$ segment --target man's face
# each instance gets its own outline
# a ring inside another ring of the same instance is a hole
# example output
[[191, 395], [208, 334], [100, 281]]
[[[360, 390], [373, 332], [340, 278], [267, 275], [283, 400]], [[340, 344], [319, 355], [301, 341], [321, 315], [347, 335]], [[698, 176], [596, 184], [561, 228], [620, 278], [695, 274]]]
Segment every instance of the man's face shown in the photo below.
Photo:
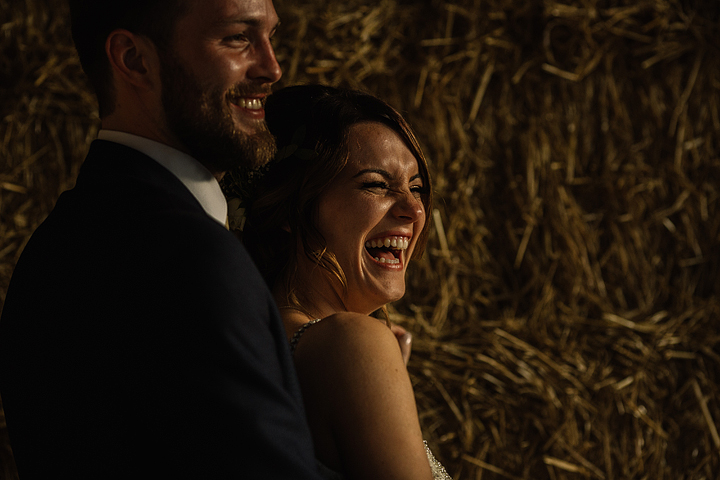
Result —
[[237, 166], [256, 167], [268, 162], [275, 151], [275, 142], [265, 123], [264, 103], [272, 85], [282, 76], [270, 40], [279, 22], [271, 0], [192, 0], [188, 13], [177, 21], [169, 51], [160, 53], [161, 60], [162, 100], [168, 128], [180, 143], [214, 174], [225, 172]]

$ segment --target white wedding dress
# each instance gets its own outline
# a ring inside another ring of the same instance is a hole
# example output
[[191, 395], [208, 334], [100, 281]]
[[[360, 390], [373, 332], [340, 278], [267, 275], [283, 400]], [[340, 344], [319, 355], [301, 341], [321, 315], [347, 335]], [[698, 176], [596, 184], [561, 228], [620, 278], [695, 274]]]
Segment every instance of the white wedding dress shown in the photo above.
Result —
[[[423, 442], [424, 446], [433, 476], [433, 480], [453, 480], [439, 461], [435, 458], [425, 441]], [[322, 477], [327, 480], [344, 480], [344, 475], [327, 467], [318, 461], [317, 463], [319, 471]], [[296, 331], [290, 342], [290, 347], [293, 354], [302, 334], [312, 325], [321, 321], [323, 319], [315, 319], [306, 323]]]

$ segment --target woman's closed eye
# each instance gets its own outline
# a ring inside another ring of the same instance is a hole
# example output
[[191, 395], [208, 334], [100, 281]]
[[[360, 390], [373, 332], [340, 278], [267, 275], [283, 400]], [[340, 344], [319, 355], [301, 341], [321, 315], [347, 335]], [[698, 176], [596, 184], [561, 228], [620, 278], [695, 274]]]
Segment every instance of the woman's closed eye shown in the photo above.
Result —
[[[400, 193], [404, 192], [402, 188], [394, 188], [388, 183], [384, 181], [370, 181], [362, 183], [362, 189], [373, 191], [379, 193], [389, 191]], [[427, 191], [423, 185], [419, 185], [410, 185], [408, 188], [411, 193], [416, 197], [419, 197], [427, 193]]]
[[368, 181], [362, 183], [362, 188], [368, 190], [386, 190], [390, 189], [390, 185], [384, 181]]
[[410, 191], [417, 197], [419, 197], [428, 193], [428, 191], [425, 187], [424, 185], [411, 185], [410, 187]]

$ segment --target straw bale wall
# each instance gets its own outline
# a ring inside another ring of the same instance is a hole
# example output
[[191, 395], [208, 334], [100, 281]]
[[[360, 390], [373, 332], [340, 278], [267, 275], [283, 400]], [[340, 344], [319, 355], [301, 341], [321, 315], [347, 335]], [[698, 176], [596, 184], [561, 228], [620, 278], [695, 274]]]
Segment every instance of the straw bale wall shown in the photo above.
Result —
[[[425, 257], [410, 267], [407, 296], [391, 308], [392, 318], [414, 332], [414, 352], [409, 366], [425, 437], [455, 479], [714, 479], [720, 477], [720, 282], [720, 4], [715, 0], [454, 0], [345, 0], [341, 2], [275, 0], [283, 24], [277, 36], [277, 53], [284, 71], [283, 85], [314, 82], [368, 89], [400, 109], [414, 127], [429, 159], [437, 197], [433, 231]], [[0, 0], [0, 304], [21, 249], [61, 192], [72, 186], [82, 158], [99, 125], [94, 101], [72, 47], [62, 0]], [[1, 428], [0, 475], [15, 479], [6, 433]]]

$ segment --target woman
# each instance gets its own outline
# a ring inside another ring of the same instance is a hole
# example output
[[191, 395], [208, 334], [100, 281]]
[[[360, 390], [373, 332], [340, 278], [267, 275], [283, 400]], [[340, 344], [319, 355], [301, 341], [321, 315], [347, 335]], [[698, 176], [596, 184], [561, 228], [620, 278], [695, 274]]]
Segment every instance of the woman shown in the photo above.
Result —
[[[409, 260], [423, 253], [429, 227], [427, 215], [432, 199], [427, 163], [409, 126], [393, 108], [368, 94], [322, 86], [298, 86], [284, 89], [271, 96], [266, 105], [268, 125], [278, 142], [278, 154], [261, 179], [240, 189], [251, 194], [242, 239], [270, 286], [279, 307], [291, 347], [319, 463], [327, 478], [388, 479], [418, 479], [449, 478], [423, 444], [412, 387], [396, 337], [388, 326], [384, 306], [405, 294], [404, 277]], [[386, 320], [368, 316], [380, 309]]]

